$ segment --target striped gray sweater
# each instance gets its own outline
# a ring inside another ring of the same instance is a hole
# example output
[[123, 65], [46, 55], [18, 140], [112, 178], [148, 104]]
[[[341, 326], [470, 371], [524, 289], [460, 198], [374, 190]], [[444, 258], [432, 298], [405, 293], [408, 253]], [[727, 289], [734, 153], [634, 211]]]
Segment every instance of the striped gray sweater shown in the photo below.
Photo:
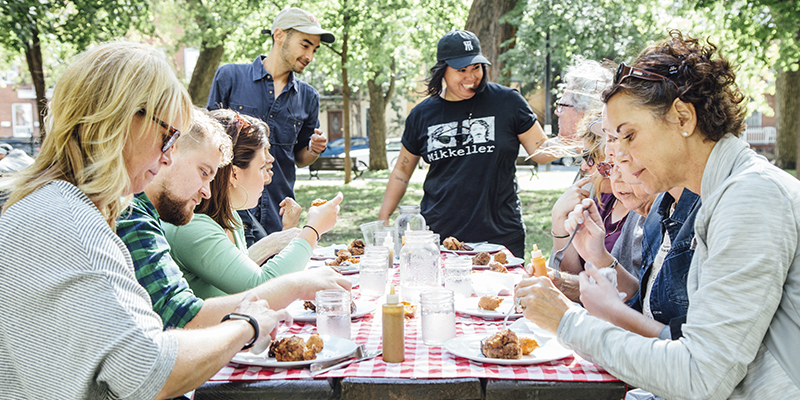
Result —
[[152, 399], [164, 385], [177, 357], [177, 339], [163, 330], [160, 318], [153, 312], [148, 295], [136, 280], [128, 251], [87, 196], [74, 186], [64, 181], [55, 181], [34, 192], [8, 208], [0, 219], [0, 372], [0, 398], [19, 399], [98, 399], [113, 398]]

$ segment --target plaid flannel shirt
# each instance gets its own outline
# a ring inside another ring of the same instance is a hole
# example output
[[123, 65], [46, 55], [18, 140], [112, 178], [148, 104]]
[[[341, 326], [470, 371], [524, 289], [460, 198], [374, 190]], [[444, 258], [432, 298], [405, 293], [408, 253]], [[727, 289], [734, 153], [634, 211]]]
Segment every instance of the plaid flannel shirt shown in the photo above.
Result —
[[165, 237], [158, 211], [143, 191], [135, 196], [129, 209], [124, 212], [117, 222], [116, 232], [129, 249], [134, 266], [137, 279], [150, 295], [154, 311], [160, 315], [165, 329], [177, 327], [182, 328], [198, 314], [204, 302], [195, 296], [169, 252], [170, 247]]

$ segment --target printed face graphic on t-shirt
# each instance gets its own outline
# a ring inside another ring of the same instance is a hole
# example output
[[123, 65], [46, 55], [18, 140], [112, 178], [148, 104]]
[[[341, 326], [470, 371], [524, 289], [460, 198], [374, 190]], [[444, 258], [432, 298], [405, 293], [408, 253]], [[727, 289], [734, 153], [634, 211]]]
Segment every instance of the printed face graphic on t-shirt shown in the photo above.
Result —
[[473, 118], [464, 120], [459, 124], [455, 122], [450, 122], [438, 125], [428, 126], [427, 138], [428, 152], [443, 148], [449, 148], [476, 143], [486, 143], [493, 142], [495, 138], [494, 116], [479, 118]]
[[480, 118], [469, 118], [458, 123], [452, 122], [429, 126], [427, 134], [427, 153], [424, 157], [428, 163], [445, 158], [467, 156], [473, 154], [494, 152], [495, 130], [495, 116], [489, 116]]

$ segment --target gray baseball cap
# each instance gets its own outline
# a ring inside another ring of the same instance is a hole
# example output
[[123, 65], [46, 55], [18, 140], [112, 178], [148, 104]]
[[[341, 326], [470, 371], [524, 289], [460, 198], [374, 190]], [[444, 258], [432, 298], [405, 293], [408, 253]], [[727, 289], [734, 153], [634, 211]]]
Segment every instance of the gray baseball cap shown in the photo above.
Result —
[[320, 41], [327, 43], [333, 43], [336, 37], [330, 32], [321, 28], [319, 20], [312, 14], [302, 9], [295, 7], [287, 7], [278, 14], [273, 21], [272, 32], [278, 29], [286, 30], [293, 29], [307, 34], [320, 35]]

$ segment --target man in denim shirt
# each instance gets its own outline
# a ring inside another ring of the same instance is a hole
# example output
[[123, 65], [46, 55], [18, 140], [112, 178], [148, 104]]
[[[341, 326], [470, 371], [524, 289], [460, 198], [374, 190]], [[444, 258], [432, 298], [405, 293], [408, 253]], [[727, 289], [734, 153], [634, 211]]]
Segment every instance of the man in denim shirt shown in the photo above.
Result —
[[[265, 120], [270, 129], [271, 152], [274, 158], [272, 183], [264, 190], [258, 207], [252, 210], [267, 234], [284, 229], [281, 216], [288, 212], [285, 208], [293, 204], [296, 167], [304, 167], [313, 163], [326, 147], [327, 140], [318, 129], [319, 97], [318, 92], [308, 84], [296, 78], [312, 60], [321, 42], [332, 43], [335, 39], [333, 34], [322, 29], [318, 19], [306, 11], [295, 7], [289, 7], [280, 12], [274, 20], [271, 32], [267, 30], [262, 32], [273, 36], [273, 46], [267, 56], [261, 55], [250, 64], [227, 64], [217, 70], [206, 105], [209, 110], [227, 108]], [[249, 217], [245, 214], [242, 220], [249, 226]]]

